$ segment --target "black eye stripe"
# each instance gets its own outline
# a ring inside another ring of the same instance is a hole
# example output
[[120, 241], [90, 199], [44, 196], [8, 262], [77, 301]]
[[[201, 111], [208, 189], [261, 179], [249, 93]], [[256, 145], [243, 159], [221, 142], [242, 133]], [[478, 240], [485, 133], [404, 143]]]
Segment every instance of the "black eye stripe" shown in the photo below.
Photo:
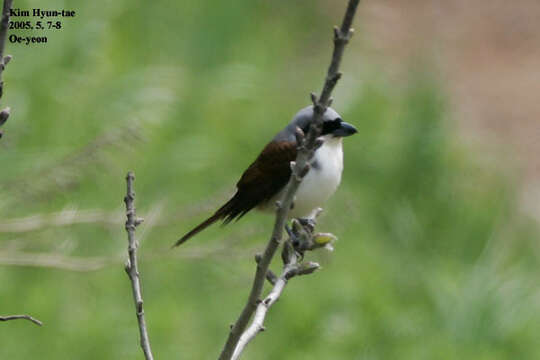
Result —
[[335, 118], [334, 120], [326, 121], [323, 124], [323, 128], [322, 135], [330, 134], [341, 127], [341, 122], [342, 122], [341, 118]]
[[[321, 135], [325, 135], [331, 133], [341, 127], [342, 119], [338, 117], [332, 120], [324, 121]], [[303, 130], [306, 135], [309, 129], [309, 124], [308, 124], [301, 130]]]

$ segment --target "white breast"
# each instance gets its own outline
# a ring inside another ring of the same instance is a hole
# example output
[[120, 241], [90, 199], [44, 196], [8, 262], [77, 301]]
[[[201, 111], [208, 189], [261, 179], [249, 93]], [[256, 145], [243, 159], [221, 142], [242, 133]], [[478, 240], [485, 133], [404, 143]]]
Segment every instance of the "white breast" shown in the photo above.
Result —
[[[325, 136], [323, 145], [316, 151], [314, 157], [311, 162], [311, 169], [301, 183], [297, 191], [294, 202], [294, 206], [289, 213], [289, 217], [309, 217], [315, 209], [322, 206], [336, 190], [341, 180], [341, 176], [343, 169], [343, 161], [342, 138], [334, 138], [330, 136]], [[268, 202], [268, 208], [283, 196], [282, 191]]]

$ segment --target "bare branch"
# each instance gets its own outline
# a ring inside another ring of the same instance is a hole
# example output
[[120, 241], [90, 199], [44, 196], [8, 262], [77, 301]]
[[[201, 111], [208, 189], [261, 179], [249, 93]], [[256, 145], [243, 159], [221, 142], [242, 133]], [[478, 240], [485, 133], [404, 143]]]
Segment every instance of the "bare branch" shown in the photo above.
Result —
[[[278, 279], [278, 278], [272, 270], [268, 269], [266, 276], [266, 278], [270, 284], [275, 285]], [[255, 260], [257, 264], [261, 261], [263, 255], [257, 254], [256, 253]]]
[[[7, 35], [9, 22], [10, 12], [12, 5], [13, 0], [4, 0], [3, 5], [1, 22], [0, 23], [0, 99], [3, 95], [3, 85], [2, 74], [7, 64], [11, 59], [11, 55], [4, 56], [4, 51]], [[9, 107], [0, 111], [0, 126], [2, 126], [7, 120], [10, 114], [10, 109]], [[0, 139], [2, 136], [2, 132], [0, 129]]]
[[[4, 53], [5, 43], [7, 36], [8, 25], [9, 25], [10, 10], [12, 7], [13, 0], [4, 0], [3, 4], [2, 17], [0, 25], [0, 58], [4, 58]], [[1, 92], [0, 95], [1, 97]]]
[[7, 321], [21, 319], [25, 319], [30, 321], [39, 326], [42, 326], [43, 324], [41, 321], [29, 315], [11, 315], [7, 316], [0, 316], [0, 321]]
[[[7, 36], [10, 14], [10, 10], [12, 6], [13, 0], [4, 0], [3, 4], [2, 17], [0, 23], [0, 99], [3, 95], [3, 85], [2, 74], [12, 57], [8, 55], [4, 57], [4, 49]], [[26, 319], [40, 326], [42, 325], [42, 322], [28, 315], [12, 315], [8, 316], [0, 316], [0, 321], [6, 321], [20, 319]], [[10, 108], [8, 107], [0, 111], [0, 127], [5, 124], [9, 117], [10, 113]], [[3, 134], [2, 130], [0, 130], [0, 139]]]
[[257, 307], [252, 324], [247, 329], [241, 336], [231, 358], [233, 360], [235, 360], [239, 358], [245, 347], [258, 333], [265, 330], [263, 323], [269, 309], [280, 297], [288, 281], [285, 275], [289, 270], [286, 266], [281, 275], [280, 275], [271, 291], [264, 300], [261, 301]]
[[[304, 243], [314, 243], [311, 224], [299, 227], [295, 227], [289, 231], [289, 238], [283, 246], [281, 255], [283, 262], [283, 269], [279, 277], [275, 277], [272, 290], [269, 293], [258, 305], [251, 324], [242, 334], [232, 356], [231, 360], [237, 360], [249, 342], [255, 338], [258, 333], [265, 330], [264, 323], [265, 318], [270, 308], [281, 296], [288, 282], [288, 280], [296, 276], [311, 274], [320, 268], [319, 264], [312, 262], [302, 262], [303, 254], [303, 250], [299, 250], [308, 248]], [[261, 260], [256, 257], [256, 262]], [[296, 242], [297, 246], [293, 246]]]
[[286, 187], [284, 196], [279, 203], [274, 226], [271, 237], [260, 260], [257, 264], [256, 273], [247, 302], [237, 321], [231, 328], [228, 338], [218, 360], [227, 360], [231, 359], [241, 336], [244, 332], [250, 319], [257, 308], [269, 267], [274, 255], [282, 240], [283, 232], [289, 210], [293, 201], [294, 196], [303, 178], [309, 170], [309, 161], [312, 157], [317, 147], [317, 139], [321, 134], [322, 117], [330, 103], [330, 95], [341, 75], [338, 71], [344, 49], [353, 32], [351, 28], [352, 22], [359, 0], [350, 0], [340, 29], [335, 32], [333, 54], [320, 98], [312, 94], [314, 105], [314, 118], [306, 137], [297, 131], [296, 136], [298, 140], [298, 152], [289, 182]]
[[[314, 120], [311, 127], [321, 128], [322, 123], [322, 117], [328, 107], [332, 103], [331, 94], [338, 81], [342, 75], [339, 71], [339, 68], [345, 47], [355, 31], [351, 28], [352, 22], [360, 0], [349, 0], [348, 6], [340, 28], [334, 26], [334, 47], [331, 62], [329, 66], [323, 87], [320, 97], [313, 93], [310, 95], [314, 106]], [[308, 134], [308, 142], [314, 142], [320, 133], [320, 129], [317, 131], [311, 131], [311, 128]]]
[[137, 255], [138, 244], [135, 238], [135, 228], [142, 223], [143, 219], [136, 217], [135, 200], [135, 193], [133, 189], [134, 174], [129, 171], [126, 177], [127, 187], [127, 193], [124, 199], [126, 206], [126, 212], [127, 220], [125, 224], [125, 228], [128, 234], [128, 259], [125, 266], [125, 270], [131, 282], [140, 334], [140, 344], [145, 356], [146, 360], [153, 360], [144, 314], [143, 305], [143, 301], [140, 280], [140, 275], [138, 270]]

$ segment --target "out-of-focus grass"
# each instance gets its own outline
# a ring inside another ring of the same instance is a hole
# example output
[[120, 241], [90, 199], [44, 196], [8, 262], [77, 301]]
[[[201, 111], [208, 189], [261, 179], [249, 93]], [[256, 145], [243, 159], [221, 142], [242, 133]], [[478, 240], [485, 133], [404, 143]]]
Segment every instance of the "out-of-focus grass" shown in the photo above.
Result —
[[[296, 110], [307, 103], [307, 92], [319, 88], [330, 51], [330, 26], [339, 16], [323, 15], [328, 3], [250, 2], [219, 3], [155, 1], [152, 5], [125, 1], [106, 2], [52, 1], [47, 6], [77, 9], [79, 16], [61, 31], [50, 34], [49, 44], [41, 48], [9, 45], [14, 57], [5, 74], [7, 103], [14, 109], [0, 145], [0, 220], [72, 209], [100, 209], [107, 212], [121, 211], [125, 171], [135, 170], [138, 212], [143, 216], [164, 203], [155, 226], [142, 225], [137, 232], [146, 231], [140, 252], [147, 321], [156, 358], [215, 359], [247, 295], [254, 268], [252, 254], [265, 243], [273, 219], [255, 213], [228, 227], [208, 229], [171, 255], [167, 247], [228, 197], [238, 176], [269, 138], [287, 123]], [[337, 89], [335, 107], [361, 131], [345, 141], [345, 172], [342, 186], [327, 207], [319, 228], [339, 235], [335, 253], [314, 255], [325, 267], [317, 274], [292, 281], [281, 301], [270, 311], [266, 331], [247, 350], [246, 359], [532, 359], [540, 357], [537, 227], [517, 212], [511, 182], [502, 173], [477, 162], [478, 156], [456, 141], [440, 87], [425, 74], [411, 76], [409, 87], [401, 89], [361, 69], [382, 70], [364, 63], [353, 50], [345, 55], [345, 76]], [[1, 359], [114, 359], [141, 358], [128, 281], [119, 262], [102, 270], [82, 273], [51, 269], [2, 266], [0, 270], [0, 313], [29, 312], [45, 322], [43, 329], [22, 321], [0, 325]], [[120, 256], [127, 246], [122, 224], [94, 223], [59, 227], [49, 226], [24, 233], [0, 233], [0, 251], [48, 252], [71, 257]], [[33, 6], [31, 2], [19, 1], [21, 9]], [[350, 47], [360, 44], [363, 37], [357, 36]], [[181, 257], [194, 252], [201, 254], [194, 258]]]

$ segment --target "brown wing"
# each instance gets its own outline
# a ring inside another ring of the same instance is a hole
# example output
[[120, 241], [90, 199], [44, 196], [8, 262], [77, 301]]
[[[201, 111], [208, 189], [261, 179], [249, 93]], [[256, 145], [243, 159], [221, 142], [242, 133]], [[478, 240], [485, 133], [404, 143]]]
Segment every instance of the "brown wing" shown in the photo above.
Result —
[[296, 144], [293, 142], [271, 142], [266, 146], [258, 157], [248, 168], [243, 174], [237, 185], [237, 192], [231, 200], [234, 200], [234, 204], [224, 220], [225, 224], [226, 223], [237, 217], [241, 217], [253, 208], [269, 200], [281, 190], [287, 183], [291, 174], [290, 162], [295, 160], [296, 156]]
[[175, 243], [176, 247], [218, 220], [223, 220], [224, 224], [228, 224], [231, 220], [240, 218], [255, 207], [269, 200], [281, 190], [287, 183], [291, 173], [290, 162], [295, 160], [296, 156], [296, 142], [277, 142], [273, 141], [268, 144], [253, 163], [245, 171], [237, 184], [237, 191], [234, 196], [210, 217], [186, 234]]

